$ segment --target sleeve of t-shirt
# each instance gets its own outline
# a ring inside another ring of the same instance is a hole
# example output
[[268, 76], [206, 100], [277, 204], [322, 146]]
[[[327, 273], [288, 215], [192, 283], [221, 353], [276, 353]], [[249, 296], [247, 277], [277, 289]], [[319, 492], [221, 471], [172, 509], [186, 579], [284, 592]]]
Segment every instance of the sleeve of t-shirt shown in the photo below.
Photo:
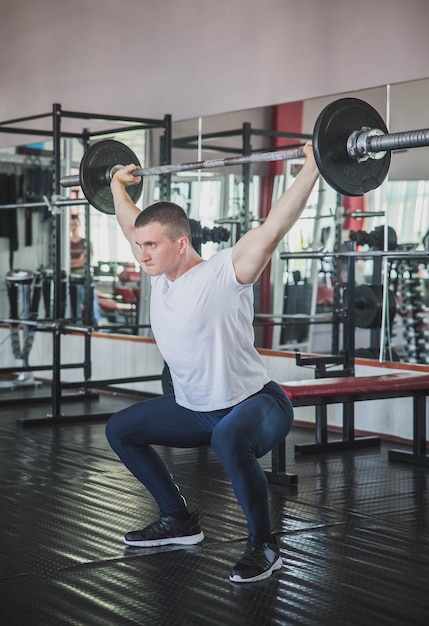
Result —
[[228, 290], [236, 292], [251, 288], [253, 286], [239, 283], [236, 276], [232, 260], [232, 247], [221, 250], [208, 259], [207, 263], [209, 264], [210, 268], [219, 284]]

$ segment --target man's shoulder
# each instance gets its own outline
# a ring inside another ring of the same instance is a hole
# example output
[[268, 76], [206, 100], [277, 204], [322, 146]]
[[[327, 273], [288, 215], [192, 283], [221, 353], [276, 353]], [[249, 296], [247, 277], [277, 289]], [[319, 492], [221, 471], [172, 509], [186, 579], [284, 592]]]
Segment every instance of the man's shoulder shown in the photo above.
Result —
[[228, 248], [225, 248], [218, 251], [210, 257], [207, 261], [208, 264], [220, 265], [229, 263], [231, 259], [232, 251], [232, 247]]

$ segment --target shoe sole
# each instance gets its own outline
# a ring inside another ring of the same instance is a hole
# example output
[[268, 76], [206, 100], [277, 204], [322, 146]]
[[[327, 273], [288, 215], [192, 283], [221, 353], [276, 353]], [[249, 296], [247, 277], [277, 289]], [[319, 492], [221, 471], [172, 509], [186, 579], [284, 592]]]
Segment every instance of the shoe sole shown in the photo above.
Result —
[[199, 543], [204, 540], [204, 534], [202, 530], [200, 533], [193, 535], [187, 536], [166, 538], [154, 540], [143, 540], [139, 541], [127, 540], [124, 536], [124, 543], [128, 545], [142, 547], [155, 547], [167, 545], [171, 544], [188, 545], [193, 545]]
[[249, 583], [261, 581], [266, 579], [270, 577], [275, 570], [281, 569], [283, 565], [281, 557], [280, 557], [272, 564], [271, 568], [260, 574], [256, 576], [249, 578], [243, 578], [238, 575], [229, 576], [229, 580], [233, 582], [242, 583]]

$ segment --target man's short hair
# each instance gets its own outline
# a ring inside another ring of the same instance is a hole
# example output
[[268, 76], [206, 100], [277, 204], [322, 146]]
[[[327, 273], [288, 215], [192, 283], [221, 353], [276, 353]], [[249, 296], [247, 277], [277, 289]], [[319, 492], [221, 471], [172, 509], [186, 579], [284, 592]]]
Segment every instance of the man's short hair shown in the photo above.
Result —
[[140, 212], [135, 221], [135, 228], [139, 228], [151, 223], [155, 222], [165, 226], [165, 231], [167, 235], [172, 241], [176, 241], [179, 237], [186, 236], [191, 243], [191, 227], [187, 216], [183, 208], [173, 202], [165, 201], [160, 201], [149, 206]]

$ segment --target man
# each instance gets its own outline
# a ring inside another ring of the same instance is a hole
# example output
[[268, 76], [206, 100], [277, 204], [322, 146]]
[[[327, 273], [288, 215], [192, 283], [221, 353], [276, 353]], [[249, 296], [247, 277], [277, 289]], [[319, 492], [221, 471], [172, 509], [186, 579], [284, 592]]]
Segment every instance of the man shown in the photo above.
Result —
[[[79, 234], [80, 224], [80, 219], [78, 214], [70, 214], [70, 299], [73, 319], [81, 319], [86, 302], [86, 290], [84, 282], [86, 259], [86, 254], [89, 248], [90, 257], [92, 254], [92, 245], [84, 238]], [[93, 293], [92, 302], [92, 307], [93, 323], [97, 325], [101, 319], [101, 312], [98, 298], [91, 284], [91, 289]]]
[[131, 173], [137, 167], [131, 164], [115, 173], [111, 185], [118, 222], [143, 270], [151, 277], [151, 325], [159, 349], [170, 369], [175, 393], [138, 403], [112, 416], [106, 427], [107, 440], [125, 465], [153, 496], [160, 508], [160, 519], [141, 530], [127, 533], [124, 539], [126, 544], [145, 547], [169, 544], [197, 544], [205, 538], [196, 512], [190, 512], [165, 463], [151, 446], [192, 447], [210, 445], [230, 478], [237, 499], [246, 517], [249, 535], [246, 552], [230, 572], [230, 581], [244, 583], [265, 579], [282, 566], [278, 543], [271, 531], [267, 479], [257, 459], [266, 454], [288, 435], [293, 421], [293, 410], [290, 402], [278, 384], [270, 380], [260, 356], [254, 346], [253, 317], [253, 287], [280, 242], [300, 216], [318, 176], [311, 145], [307, 144], [304, 149], [306, 160], [295, 182], [274, 205], [264, 223], [246, 233], [232, 248], [222, 250], [205, 262], [193, 248], [189, 224], [185, 212], [173, 203], [159, 202], [141, 211], [134, 205], [125, 189], [138, 181]]
[[84, 275], [85, 265], [86, 245], [86, 239], [80, 236], [79, 232], [80, 222], [79, 215], [75, 214], [70, 214], [70, 267], [71, 273], [82, 275]]

